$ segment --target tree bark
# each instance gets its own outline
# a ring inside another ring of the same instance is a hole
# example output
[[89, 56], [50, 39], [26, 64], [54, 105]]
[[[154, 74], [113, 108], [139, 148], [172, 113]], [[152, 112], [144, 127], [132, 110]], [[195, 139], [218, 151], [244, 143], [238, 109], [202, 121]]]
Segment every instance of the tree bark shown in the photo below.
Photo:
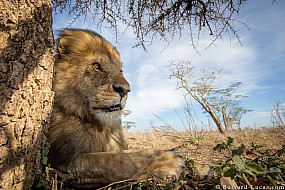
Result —
[[218, 129], [221, 134], [225, 134], [225, 129], [223, 125], [222, 124], [222, 123], [217, 115], [212, 111], [208, 112], [215, 123]]
[[0, 103], [0, 189], [15, 190], [22, 190], [31, 189], [35, 174], [40, 168], [40, 150], [44, 143], [44, 137], [43, 133], [49, 123], [49, 119], [51, 112], [53, 97], [53, 92], [51, 92], [53, 71], [53, 45], [51, 3], [50, 0], [0, 0]]
[[195, 101], [198, 101], [205, 111], [208, 112], [211, 117], [216, 125], [218, 129], [221, 134], [225, 134], [225, 130], [224, 126], [223, 126], [221, 121], [218, 116], [215, 112], [211, 107], [207, 99], [206, 98], [202, 98], [203, 102], [198, 99], [200, 98], [196, 97], [197, 100]]

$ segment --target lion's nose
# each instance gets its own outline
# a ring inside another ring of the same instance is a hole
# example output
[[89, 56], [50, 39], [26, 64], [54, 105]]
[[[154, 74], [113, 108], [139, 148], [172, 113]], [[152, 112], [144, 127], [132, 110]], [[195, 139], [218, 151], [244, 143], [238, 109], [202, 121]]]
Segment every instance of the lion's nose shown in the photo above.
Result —
[[129, 91], [130, 93], [130, 89], [129, 85], [125, 86], [127, 85], [119, 84], [113, 84], [113, 89], [118, 93], [120, 93], [118, 94], [122, 97], [121, 98], [125, 96]]

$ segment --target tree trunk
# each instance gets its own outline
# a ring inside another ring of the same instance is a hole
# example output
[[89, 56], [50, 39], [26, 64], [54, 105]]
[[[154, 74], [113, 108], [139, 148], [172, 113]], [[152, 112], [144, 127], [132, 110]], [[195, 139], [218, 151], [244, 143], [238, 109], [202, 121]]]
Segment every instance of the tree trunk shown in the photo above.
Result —
[[43, 133], [48, 124], [52, 106], [53, 92], [51, 91], [53, 71], [53, 44], [52, 25], [51, 4], [50, 0], [0, 0], [0, 103], [0, 189], [11, 190], [17, 189], [26, 190], [30, 189], [36, 172], [40, 169], [40, 151], [44, 142], [44, 137]]
[[233, 124], [234, 118], [226, 118], [224, 119], [225, 121], [225, 130], [228, 131], [233, 130]]
[[197, 101], [198, 101], [203, 108], [211, 117], [216, 125], [218, 129], [221, 134], [225, 134], [225, 129], [221, 121], [218, 116], [211, 107], [207, 99], [206, 98], [202, 98], [203, 102], [200, 101], [198, 97], [195, 97], [197, 98], [193, 98]]
[[221, 134], [225, 134], [225, 130], [223, 125], [222, 124], [222, 123], [217, 115], [212, 112], [208, 112], [212, 118], [216, 125], [218, 129]]

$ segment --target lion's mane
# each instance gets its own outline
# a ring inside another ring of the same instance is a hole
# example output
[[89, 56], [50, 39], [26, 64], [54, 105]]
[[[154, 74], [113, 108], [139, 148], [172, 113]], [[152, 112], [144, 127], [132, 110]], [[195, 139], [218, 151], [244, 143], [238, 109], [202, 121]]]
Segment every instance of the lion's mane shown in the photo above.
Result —
[[57, 54], [55, 65], [55, 73], [54, 86], [55, 96], [50, 128], [48, 129], [47, 137], [51, 147], [48, 160], [53, 167], [64, 170], [75, 157], [82, 153], [102, 152], [125, 149], [126, 147], [121, 127], [121, 110], [125, 105], [127, 93], [129, 91], [129, 85], [122, 75], [122, 67], [119, 54], [116, 48], [98, 34], [87, 30], [71, 29], [60, 31]]

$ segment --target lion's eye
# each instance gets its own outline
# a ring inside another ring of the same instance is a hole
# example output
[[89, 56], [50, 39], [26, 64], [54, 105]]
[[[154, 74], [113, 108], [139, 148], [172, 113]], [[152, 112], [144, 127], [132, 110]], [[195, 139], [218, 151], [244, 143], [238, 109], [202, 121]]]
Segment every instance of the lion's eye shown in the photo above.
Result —
[[97, 71], [102, 70], [102, 69], [99, 63], [97, 62], [95, 62], [92, 64], [94, 69]]

